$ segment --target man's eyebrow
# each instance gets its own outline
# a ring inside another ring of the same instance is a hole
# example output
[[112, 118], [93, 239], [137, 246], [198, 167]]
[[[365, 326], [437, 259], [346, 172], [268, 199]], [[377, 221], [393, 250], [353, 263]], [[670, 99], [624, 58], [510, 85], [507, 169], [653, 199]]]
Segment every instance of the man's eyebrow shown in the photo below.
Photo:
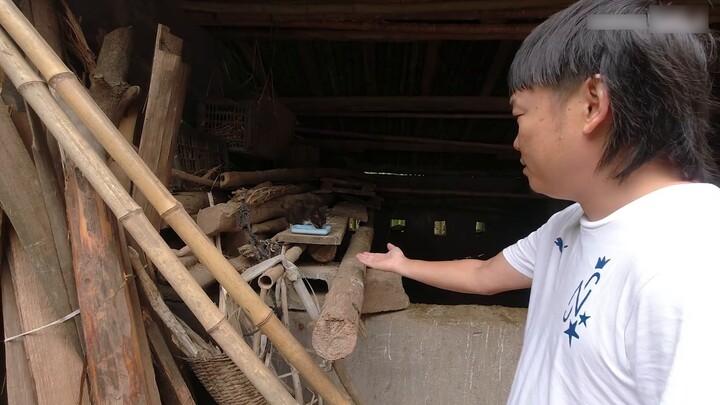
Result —
[[509, 100], [509, 102], [510, 106], [514, 106], [515, 99], [514, 96], [511, 96]]

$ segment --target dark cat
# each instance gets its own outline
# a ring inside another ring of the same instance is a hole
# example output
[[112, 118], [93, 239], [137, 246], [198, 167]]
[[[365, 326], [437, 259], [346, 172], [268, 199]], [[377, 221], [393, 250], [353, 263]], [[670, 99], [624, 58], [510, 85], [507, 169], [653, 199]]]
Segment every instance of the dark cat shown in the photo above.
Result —
[[302, 200], [298, 200], [286, 207], [286, 219], [290, 225], [299, 224], [303, 224], [310, 222], [316, 228], [322, 228], [327, 221], [328, 206], [321, 206], [319, 201]]

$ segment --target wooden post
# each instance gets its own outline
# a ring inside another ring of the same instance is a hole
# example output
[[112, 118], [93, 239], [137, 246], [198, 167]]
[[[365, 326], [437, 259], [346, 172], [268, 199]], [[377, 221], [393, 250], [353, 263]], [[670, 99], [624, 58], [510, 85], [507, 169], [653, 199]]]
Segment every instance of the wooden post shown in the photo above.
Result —
[[370, 249], [373, 235], [373, 227], [361, 226], [352, 237], [346, 253], [341, 263], [333, 283], [326, 296], [322, 311], [314, 326], [312, 337], [312, 344], [317, 354], [326, 359], [331, 360], [343, 359], [351, 353], [356, 344], [364, 293], [364, 283], [366, 267], [355, 258], [356, 254]]

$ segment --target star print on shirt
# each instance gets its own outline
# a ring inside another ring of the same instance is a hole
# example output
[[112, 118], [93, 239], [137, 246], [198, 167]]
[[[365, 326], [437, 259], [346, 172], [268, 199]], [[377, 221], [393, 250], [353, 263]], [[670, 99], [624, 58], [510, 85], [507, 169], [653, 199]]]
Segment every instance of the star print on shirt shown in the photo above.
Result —
[[[568, 336], [569, 347], [571, 348], [573, 339], [580, 340], [580, 331], [577, 329], [579, 325], [583, 325], [582, 333], [591, 333], [587, 321], [592, 317], [586, 313], [593, 310], [585, 306], [587, 302], [592, 301], [591, 297], [599, 293], [592, 294], [602, 277], [602, 272], [611, 259], [604, 256], [599, 256], [594, 267], [594, 271], [588, 278], [580, 280], [568, 301], [562, 318], [563, 328], [567, 322], [567, 328], [562, 332]], [[562, 250], [567, 245], [563, 245], [562, 238], [557, 238], [555, 244]]]
[[563, 332], [568, 335], [570, 348], [572, 346], [572, 342], [573, 338], [579, 339], [580, 337], [576, 332], [576, 330], [577, 322], [570, 322], [569, 325], [568, 329]]
[[587, 327], [587, 320], [592, 317], [586, 315], [586, 313], [584, 313], [580, 315], [580, 322], [578, 322], [586, 327]]
[[562, 253], [564, 249], [568, 247], [568, 245], [566, 245], [561, 237], [559, 237], [555, 240], [555, 244], [559, 249], [560, 253]]

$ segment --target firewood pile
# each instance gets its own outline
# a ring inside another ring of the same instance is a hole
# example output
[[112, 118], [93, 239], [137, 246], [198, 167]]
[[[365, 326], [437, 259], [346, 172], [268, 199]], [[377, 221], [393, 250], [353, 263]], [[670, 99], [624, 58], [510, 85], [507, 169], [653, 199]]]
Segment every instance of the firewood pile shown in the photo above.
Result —
[[[0, 81], [3, 87], [0, 115], [0, 266], [5, 372], [4, 391], [11, 404], [79, 403], [190, 404], [212, 400], [221, 404], [261, 404], [364, 403], [341, 359], [351, 352], [361, 328], [360, 314], [400, 309], [409, 305], [397, 278], [393, 284], [359, 264], [354, 254], [371, 248], [373, 211], [381, 208], [372, 183], [349, 171], [323, 168], [277, 169], [261, 172], [220, 172], [218, 166], [199, 173], [188, 173], [172, 168], [173, 149], [179, 129], [189, 67], [181, 60], [182, 41], [161, 25], [158, 30], [147, 100], [139, 100], [140, 89], [125, 82], [132, 41], [132, 28], [121, 28], [107, 34], [97, 58], [85, 44], [79, 24], [66, 7], [64, 19], [72, 38], [64, 39], [56, 31], [55, 45], [70, 40], [72, 49], [81, 50], [87, 83], [81, 83], [57, 57], [58, 51], [37, 40], [39, 35], [10, 0], [0, 0]], [[291, 309], [306, 310], [316, 322], [313, 349], [302, 346], [288, 330]], [[305, 279], [323, 279], [331, 286], [326, 294], [314, 294]], [[298, 234], [290, 226], [304, 224], [314, 230], [327, 230], [326, 234]], [[337, 337], [325, 325], [339, 320], [346, 323]], [[138, 147], [131, 146], [137, 121], [142, 130]], [[16, 44], [33, 44], [33, 52], [22, 52]], [[393, 300], [367, 299], [373, 295], [397, 297]], [[328, 377], [332, 368], [342, 387]], [[168, 191], [171, 181], [177, 186], [174, 196]], [[204, 389], [191, 382], [194, 373]]]

